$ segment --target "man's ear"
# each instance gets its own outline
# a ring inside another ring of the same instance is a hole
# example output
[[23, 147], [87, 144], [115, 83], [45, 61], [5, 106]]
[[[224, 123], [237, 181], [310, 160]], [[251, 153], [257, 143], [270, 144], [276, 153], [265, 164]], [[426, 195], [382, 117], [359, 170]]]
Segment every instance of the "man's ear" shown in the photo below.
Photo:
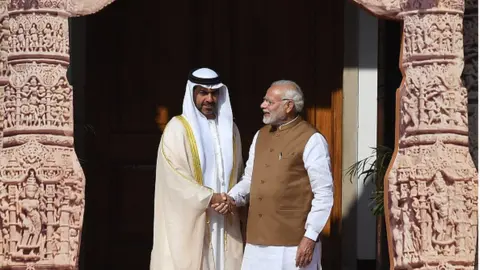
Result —
[[294, 109], [294, 105], [293, 101], [288, 101], [286, 105], [287, 105], [287, 113], [289, 113], [293, 111]]

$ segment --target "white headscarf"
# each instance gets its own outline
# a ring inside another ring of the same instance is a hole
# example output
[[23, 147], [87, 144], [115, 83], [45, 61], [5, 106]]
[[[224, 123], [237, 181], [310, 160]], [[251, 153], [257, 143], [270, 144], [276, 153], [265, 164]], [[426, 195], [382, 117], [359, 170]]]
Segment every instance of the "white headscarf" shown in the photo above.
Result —
[[[209, 89], [216, 89], [220, 88], [216, 108], [216, 118], [222, 155], [224, 171], [224, 182], [228, 183], [233, 165], [233, 117], [228, 90], [226, 86], [218, 80], [212, 85], [195, 83], [190, 79], [187, 82], [185, 94], [183, 102], [183, 115], [188, 121], [193, 131], [197, 144], [198, 150], [203, 176], [203, 180], [205, 185], [211, 188], [216, 188], [209, 183], [216, 183], [215, 174], [216, 167], [215, 156], [214, 140], [208, 124], [208, 119], [196, 108], [193, 94], [195, 86], [199, 85]], [[218, 78], [218, 74], [213, 70], [206, 68], [201, 68], [190, 74], [199, 79], [213, 79]]]

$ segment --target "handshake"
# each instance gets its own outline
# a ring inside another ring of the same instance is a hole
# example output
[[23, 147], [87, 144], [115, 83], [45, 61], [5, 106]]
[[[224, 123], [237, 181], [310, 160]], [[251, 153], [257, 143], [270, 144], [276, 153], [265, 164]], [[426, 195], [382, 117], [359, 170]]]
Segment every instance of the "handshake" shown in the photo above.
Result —
[[232, 214], [233, 215], [236, 209], [236, 205], [234, 200], [230, 196], [225, 193], [214, 193], [211, 199], [210, 203], [210, 207], [220, 214], [224, 215], [228, 213]]

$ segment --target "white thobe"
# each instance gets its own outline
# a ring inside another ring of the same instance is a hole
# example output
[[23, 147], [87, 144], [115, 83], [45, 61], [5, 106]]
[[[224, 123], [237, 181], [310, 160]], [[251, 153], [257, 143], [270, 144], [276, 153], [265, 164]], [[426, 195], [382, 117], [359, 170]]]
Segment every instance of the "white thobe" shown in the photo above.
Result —
[[[224, 216], [216, 212], [212, 209], [208, 209], [208, 216], [210, 219], [210, 223], [211, 241], [213, 250], [215, 269], [218, 270], [224, 270], [224, 261], [225, 255], [224, 251], [225, 247], [224, 242]], [[216, 120], [208, 120], [210, 130], [212, 134], [214, 142], [215, 158], [216, 167], [214, 179], [205, 179], [205, 185], [212, 189], [216, 193], [227, 192], [228, 185], [224, 176], [223, 161], [221, 151], [219, 135]]]
[[[330, 165], [330, 159], [328, 149], [328, 145], [324, 137], [320, 133], [315, 133], [309, 139], [305, 147], [303, 154], [303, 160], [307, 171], [314, 196], [311, 209], [307, 217], [305, 227], [306, 231], [304, 236], [316, 241], [320, 233], [328, 220], [333, 203], [333, 183]], [[299, 269], [295, 266], [297, 246], [290, 246], [286, 247], [278, 246], [263, 246], [246, 244], [242, 266], [242, 270], [257, 270], [261, 269], [278, 270], [288, 270]], [[242, 179], [229, 193], [239, 207], [245, 205], [249, 197], [255, 153], [255, 146], [258, 135], [257, 131], [250, 147], [249, 156]], [[321, 244], [319, 240], [315, 247], [312, 262], [306, 267], [301, 269], [316, 270], [321, 268]], [[249, 228], [248, 229], [253, 230], [256, 228]]]

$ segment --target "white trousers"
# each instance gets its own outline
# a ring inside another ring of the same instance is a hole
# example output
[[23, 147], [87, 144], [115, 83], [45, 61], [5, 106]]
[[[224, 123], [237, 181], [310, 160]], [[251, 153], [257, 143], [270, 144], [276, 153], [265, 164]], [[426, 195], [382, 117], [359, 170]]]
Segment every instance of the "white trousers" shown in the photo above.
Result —
[[321, 270], [321, 244], [319, 241], [315, 247], [312, 262], [307, 266], [303, 268], [299, 268], [295, 266], [296, 262], [296, 258], [297, 246], [290, 247], [278, 246], [262, 246], [247, 244], [245, 248], [241, 270], [317, 270]]

